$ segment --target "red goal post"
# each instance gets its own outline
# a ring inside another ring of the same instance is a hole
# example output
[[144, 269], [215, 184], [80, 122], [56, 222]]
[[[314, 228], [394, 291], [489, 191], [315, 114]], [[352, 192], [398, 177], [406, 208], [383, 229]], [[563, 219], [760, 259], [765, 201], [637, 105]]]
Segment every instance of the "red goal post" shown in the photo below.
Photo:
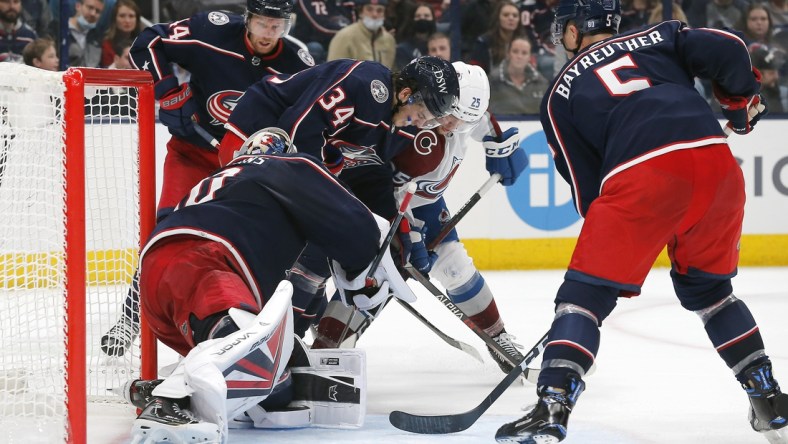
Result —
[[0, 320], [0, 442], [60, 441], [87, 443], [88, 402], [123, 402], [122, 398], [107, 391], [134, 377], [153, 378], [156, 374], [156, 341], [142, 318], [142, 338], [125, 357], [107, 357], [100, 352], [99, 339], [117, 320], [137, 266], [139, 249], [154, 227], [156, 198], [153, 83], [149, 74], [141, 71], [74, 68], [57, 73], [6, 63], [0, 65]]

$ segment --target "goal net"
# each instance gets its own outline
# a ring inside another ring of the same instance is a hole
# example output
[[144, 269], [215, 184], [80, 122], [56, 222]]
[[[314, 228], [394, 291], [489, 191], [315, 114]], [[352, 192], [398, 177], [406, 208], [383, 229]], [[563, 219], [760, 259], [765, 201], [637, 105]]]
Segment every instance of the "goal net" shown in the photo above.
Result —
[[134, 276], [141, 241], [152, 227], [155, 209], [152, 83], [147, 73], [121, 70], [71, 69], [65, 72], [51, 72], [6, 62], [0, 65], [0, 442], [86, 442], [86, 407], [88, 402], [122, 402], [122, 398], [109, 390], [140, 376], [142, 353], [139, 339], [121, 356], [108, 356], [100, 350], [100, 339], [119, 319]]

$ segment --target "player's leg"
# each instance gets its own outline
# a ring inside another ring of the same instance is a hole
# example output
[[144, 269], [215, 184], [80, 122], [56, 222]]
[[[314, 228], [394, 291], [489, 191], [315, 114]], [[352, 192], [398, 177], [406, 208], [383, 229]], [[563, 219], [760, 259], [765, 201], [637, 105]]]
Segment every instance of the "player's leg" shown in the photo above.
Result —
[[[469, 316], [470, 320], [489, 335], [508, 353], [510, 359], [515, 362], [519, 362], [524, 358], [519, 350], [523, 347], [515, 342], [514, 337], [506, 332], [503, 320], [499, 312], [492, 292], [482, 275], [474, 265], [463, 245], [459, 240], [456, 230], [452, 230], [435, 249], [438, 257], [430, 272], [431, 276], [436, 278], [446, 290], [453, 303]], [[441, 198], [436, 202], [413, 209], [413, 215], [417, 220], [416, 224], [422, 222], [427, 226], [425, 243], [429, 245], [440, 232], [443, 225], [450, 217], [445, 201]], [[508, 373], [512, 368], [511, 364], [496, 350], [488, 346], [488, 351], [503, 372]]]
[[293, 285], [294, 290], [293, 299], [294, 313], [296, 317], [295, 324], [295, 331], [298, 336], [303, 338], [306, 331], [310, 326], [318, 323], [326, 310], [327, 300], [325, 286], [330, 273], [326, 257], [317, 247], [308, 244], [290, 270], [286, 272], [287, 278]]
[[714, 347], [748, 394], [751, 405], [750, 421], [754, 430], [770, 434], [783, 433], [778, 431], [788, 425], [788, 395], [782, 393], [773, 375], [771, 363], [765, 351], [760, 331], [754, 318], [745, 303], [733, 294], [731, 279], [736, 273], [739, 253], [738, 248], [741, 233], [745, 195], [742, 173], [726, 146], [696, 150], [694, 160], [698, 165], [695, 210], [684, 222], [681, 230], [669, 244], [668, 249], [673, 265], [671, 273], [676, 293], [683, 307], [698, 314]]
[[[161, 341], [186, 357], [163, 383], [137, 383], [132, 388], [138, 400], [148, 401], [133, 428], [135, 436], [181, 437], [197, 433], [209, 435], [213, 433], [226, 433], [227, 418], [232, 418], [268, 397], [282, 392], [291, 393], [290, 376], [285, 367], [292, 349], [293, 338], [292, 285], [285, 281], [268, 301], [258, 316], [251, 314], [261, 305], [244, 279], [233, 271], [240, 268], [231, 253], [221, 244], [200, 239], [183, 238], [150, 248], [143, 261], [140, 278], [143, 312]], [[289, 403], [289, 394], [280, 402]], [[245, 342], [250, 347], [237, 347]]]
[[495, 437], [502, 442], [533, 442], [535, 436], [553, 437], [554, 442], [563, 440], [567, 433], [568, 418], [579, 396], [586, 387], [582, 379], [594, 363], [600, 344], [600, 328], [604, 320], [616, 306], [618, 296], [636, 296], [650, 269], [663, 247], [671, 236], [689, 205], [687, 184], [649, 161], [622, 172], [608, 180], [601, 195], [590, 206], [566, 275], [556, 297], [556, 313], [550, 329], [537, 386], [538, 402], [525, 417], [501, 427]]

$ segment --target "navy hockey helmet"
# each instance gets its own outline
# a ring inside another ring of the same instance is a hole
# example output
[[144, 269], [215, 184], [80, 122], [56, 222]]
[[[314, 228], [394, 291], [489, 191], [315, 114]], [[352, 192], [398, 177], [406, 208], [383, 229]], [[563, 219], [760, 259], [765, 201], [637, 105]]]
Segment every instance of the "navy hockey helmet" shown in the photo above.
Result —
[[268, 17], [287, 19], [289, 20], [293, 11], [293, 2], [290, 0], [247, 0], [247, 13]]
[[436, 119], [448, 115], [459, 102], [459, 83], [455, 69], [449, 62], [434, 56], [423, 56], [413, 60], [401, 70], [400, 77], [404, 84], [414, 85], [414, 92], [411, 97], [414, 102], [423, 101], [427, 109]]
[[234, 153], [234, 157], [246, 155], [255, 155], [274, 154], [291, 153], [297, 151], [288, 134], [284, 130], [274, 127], [267, 127], [256, 132], [247, 138], [238, 150]]
[[555, 45], [560, 45], [568, 22], [574, 21], [581, 35], [586, 34], [590, 35], [605, 32], [617, 35], [621, 17], [620, 0], [560, 0], [556, 8], [551, 31], [552, 35], [552, 40]]

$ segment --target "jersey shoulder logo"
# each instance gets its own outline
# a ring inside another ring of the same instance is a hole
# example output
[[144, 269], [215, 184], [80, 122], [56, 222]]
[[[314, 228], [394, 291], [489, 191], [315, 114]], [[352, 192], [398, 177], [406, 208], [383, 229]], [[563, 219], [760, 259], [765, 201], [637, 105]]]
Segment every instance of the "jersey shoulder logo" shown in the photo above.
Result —
[[314, 66], [315, 64], [314, 60], [310, 53], [305, 49], [302, 48], [297, 51], [297, 53], [299, 57], [306, 65], [310, 66]]
[[382, 81], [376, 79], [371, 82], [370, 89], [371, 87], [371, 93], [375, 101], [379, 103], [384, 103], [389, 97], [389, 92], [387, 88]]
[[229, 23], [229, 17], [225, 13], [217, 11], [213, 11], [208, 14], [208, 18], [211, 23], [215, 25], [224, 25]]

